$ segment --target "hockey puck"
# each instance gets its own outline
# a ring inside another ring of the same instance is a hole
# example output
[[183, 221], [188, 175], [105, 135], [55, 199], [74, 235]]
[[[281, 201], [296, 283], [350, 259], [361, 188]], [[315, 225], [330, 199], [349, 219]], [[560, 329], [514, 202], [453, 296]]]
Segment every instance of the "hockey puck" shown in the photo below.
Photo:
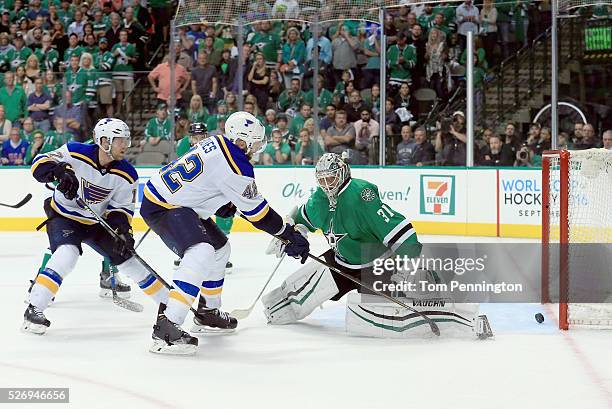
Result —
[[535, 313], [535, 318], [538, 323], [542, 323], [544, 322], [544, 318], [543, 314], [539, 313], [537, 313], [536, 315]]

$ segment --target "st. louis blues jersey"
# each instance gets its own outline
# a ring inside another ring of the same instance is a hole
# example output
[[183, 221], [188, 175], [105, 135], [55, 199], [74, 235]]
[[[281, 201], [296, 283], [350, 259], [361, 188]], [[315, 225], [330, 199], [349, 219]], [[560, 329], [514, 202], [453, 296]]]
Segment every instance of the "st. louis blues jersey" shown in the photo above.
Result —
[[[67, 163], [72, 167], [79, 182], [78, 195], [97, 213], [107, 216], [116, 212], [125, 216], [126, 222], [131, 223], [134, 212], [138, 175], [133, 166], [124, 160], [111, 162], [109, 167], [102, 167], [98, 161], [98, 145], [71, 142], [54, 151], [36, 156], [32, 164], [31, 170], [35, 178], [41, 183], [53, 182], [53, 171], [56, 165], [61, 162]], [[79, 207], [75, 200], [67, 200], [60, 191], [55, 191], [51, 200], [51, 207], [58, 213], [67, 218], [72, 219], [84, 224], [93, 224], [98, 223], [88, 211]]]
[[234, 204], [244, 217], [256, 227], [272, 234], [277, 234], [285, 227], [282, 219], [269, 205], [258, 191], [255, 181], [254, 170], [245, 153], [224, 136], [212, 136], [197, 144], [183, 156], [160, 170], [159, 174], [152, 177], [147, 183], [144, 190], [145, 197], [156, 205], [169, 209], [180, 207], [192, 208], [203, 220], [211, 217], [222, 206], [230, 202]]

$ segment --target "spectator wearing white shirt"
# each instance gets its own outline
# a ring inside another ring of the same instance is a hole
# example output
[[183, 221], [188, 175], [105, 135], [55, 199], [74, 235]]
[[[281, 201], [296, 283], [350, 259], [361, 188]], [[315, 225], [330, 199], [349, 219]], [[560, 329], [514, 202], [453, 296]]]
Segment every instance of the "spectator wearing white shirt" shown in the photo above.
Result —
[[77, 34], [79, 41], [83, 41], [84, 31], [84, 26], [86, 22], [83, 18], [83, 14], [81, 10], [77, 9], [74, 14], [74, 20], [69, 26], [68, 31], [68, 35], [73, 33]]
[[459, 43], [461, 50], [465, 49], [467, 40], [467, 33], [471, 31], [476, 35], [478, 35], [480, 18], [478, 8], [473, 5], [471, 0], [465, 0], [464, 3], [457, 7], [456, 12], [457, 33], [459, 34]]
[[5, 117], [5, 110], [3, 105], [0, 105], [0, 143], [2, 143], [7, 140], [8, 140], [9, 135], [12, 128], [12, 122]]
[[300, 11], [300, 8], [297, 0], [276, 0], [272, 9], [272, 16], [277, 18], [288, 19], [297, 19]]
[[356, 158], [351, 162], [357, 164], [375, 164], [375, 150], [373, 149], [375, 138], [377, 138], [379, 134], [379, 123], [371, 118], [371, 113], [369, 109], [362, 109], [360, 114], [362, 118], [354, 123], [355, 132], [356, 136], [355, 141]]
[[492, 0], [484, 0], [482, 9], [480, 15], [480, 19], [481, 27], [480, 31], [487, 60], [489, 63], [493, 63], [493, 50], [497, 42], [497, 33], [498, 29], [497, 24], [497, 10]]

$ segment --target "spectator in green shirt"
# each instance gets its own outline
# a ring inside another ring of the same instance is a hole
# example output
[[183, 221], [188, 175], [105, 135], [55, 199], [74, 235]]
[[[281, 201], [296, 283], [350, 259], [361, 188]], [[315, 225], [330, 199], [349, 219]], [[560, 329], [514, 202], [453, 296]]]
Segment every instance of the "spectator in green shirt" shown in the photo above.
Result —
[[202, 98], [199, 94], [194, 94], [190, 101], [189, 107], [187, 111], [188, 118], [191, 123], [201, 123], [205, 124], [210, 116], [209, 112], [206, 107], [204, 107]]
[[219, 122], [222, 118], [225, 119], [229, 116], [228, 106], [224, 100], [220, 100], [217, 104], [217, 114], [211, 115], [206, 122], [207, 129], [211, 132], [217, 130], [219, 126]]
[[397, 35], [397, 44], [393, 45], [388, 49], [387, 56], [387, 63], [389, 68], [390, 84], [398, 87], [403, 83], [408, 83], [410, 86], [412, 74], [411, 72], [417, 63], [417, 56], [415, 46], [407, 44], [407, 37], [405, 33], [401, 32]]
[[26, 165], [31, 165], [33, 160], [38, 154], [42, 154], [47, 153], [59, 148], [59, 146], [52, 145], [45, 140], [44, 133], [42, 130], [35, 130], [33, 133], [32, 140], [27, 149], [24, 161]]
[[282, 64], [280, 68], [281, 73], [283, 74], [286, 88], [292, 87], [293, 79], [298, 78], [301, 85], [305, 70], [304, 64], [306, 59], [306, 47], [304, 42], [300, 37], [299, 29], [292, 27], [287, 31], [287, 40], [282, 49]]
[[259, 30], [255, 31], [252, 35], [248, 36], [247, 42], [251, 47], [251, 52], [254, 53], [261, 52], [264, 57], [266, 66], [270, 69], [276, 69], [280, 62], [281, 50], [281, 39], [279, 35], [272, 30], [271, 21], [262, 21], [259, 25]]
[[145, 140], [141, 142], [141, 145], [148, 143], [154, 146], [159, 144], [161, 140], [170, 140], [171, 130], [171, 122], [168, 116], [167, 106], [164, 104], [160, 104], [156, 112], [156, 116], [150, 119], [147, 124], [145, 131]]
[[264, 126], [266, 132], [266, 136], [271, 136], [272, 129], [273, 130], [276, 126], [276, 111], [273, 109], [269, 109], [265, 111], [264, 121], [262, 122]]
[[292, 120], [289, 129], [290, 134], [294, 135], [298, 135], [300, 131], [304, 126], [305, 121], [310, 118], [311, 118], [312, 114], [312, 110], [310, 105], [306, 103], [301, 105], [300, 110]]
[[293, 78], [290, 83], [290, 87], [281, 93], [278, 100], [278, 105], [279, 109], [285, 112], [289, 110], [298, 111], [300, 106], [305, 100], [305, 95], [301, 88], [301, 82], [299, 78]]
[[[333, 95], [328, 89], [324, 88], [324, 80], [323, 75], [319, 74], [318, 76], [317, 85], [318, 105], [320, 112], [328, 105], [333, 102]], [[305, 93], [304, 99], [306, 103], [308, 103], [312, 107], [314, 107], [314, 90], [312, 89]]]
[[10, 120], [14, 127], [17, 122], [22, 121], [27, 112], [27, 99], [24, 91], [22, 87], [18, 85], [15, 85], [15, 73], [9, 71], [4, 74], [4, 87], [0, 88], [0, 105], [5, 106], [6, 119]]
[[138, 54], [135, 45], [128, 42], [128, 31], [122, 28], [119, 32], [119, 42], [112, 47], [111, 52], [116, 59], [113, 68], [113, 82], [115, 87], [116, 97], [116, 112], [118, 115], [121, 111], [124, 98], [126, 99], [126, 113], [132, 112], [131, 99], [130, 94], [134, 86], [134, 65], [137, 61]]
[[323, 148], [316, 139], [311, 138], [310, 132], [306, 128], [299, 131], [299, 140], [295, 147], [295, 151], [294, 164], [299, 165], [313, 165], [325, 152]]
[[281, 133], [278, 129], [272, 130], [272, 142], [267, 144], [263, 152], [263, 164], [268, 165], [287, 164], [290, 159], [291, 153], [291, 149], [288, 143], [283, 142]]

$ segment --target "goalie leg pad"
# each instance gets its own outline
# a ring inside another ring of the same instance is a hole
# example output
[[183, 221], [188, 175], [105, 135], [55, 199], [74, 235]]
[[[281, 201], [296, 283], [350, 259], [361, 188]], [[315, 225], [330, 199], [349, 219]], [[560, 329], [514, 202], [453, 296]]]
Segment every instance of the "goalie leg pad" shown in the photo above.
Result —
[[265, 308], [264, 312], [268, 320], [268, 323], [277, 325], [293, 323], [306, 317], [317, 307], [338, 293], [338, 288], [329, 269], [316, 262], [311, 262], [306, 264], [286, 279], [280, 287], [263, 296], [262, 301]]
[[[381, 338], [420, 338], [432, 336], [428, 323], [419, 315], [381, 297], [369, 295], [349, 294], [347, 299], [346, 322], [346, 330], [349, 335], [363, 336]], [[478, 318], [479, 304], [455, 303], [444, 299], [426, 300], [416, 300], [401, 298], [400, 300], [426, 315], [438, 324], [442, 336], [447, 337], [472, 338], [478, 336], [476, 322]]]

